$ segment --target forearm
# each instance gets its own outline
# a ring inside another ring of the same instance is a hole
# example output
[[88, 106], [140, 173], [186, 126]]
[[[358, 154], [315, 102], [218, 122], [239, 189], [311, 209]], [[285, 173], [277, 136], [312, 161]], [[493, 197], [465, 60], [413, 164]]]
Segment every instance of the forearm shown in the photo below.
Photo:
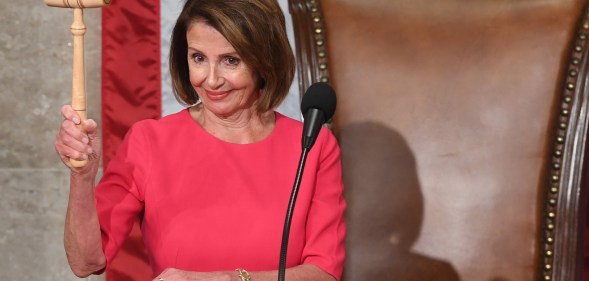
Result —
[[79, 277], [84, 277], [89, 275], [104, 268], [106, 261], [102, 248], [101, 233], [95, 204], [94, 193], [94, 176], [82, 176], [72, 173], [70, 180], [70, 192], [65, 224], [64, 235], [64, 243], [69, 265], [74, 273]]
[[[294, 281], [336, 281], [336, 279], [321, 269], [313, 265], [305, 264], [286, 269], [285, 274], [285, 280]], [[278, 270], [268, 271], [250, 272], [251, 278], [252, 281], [274, 281], [278, 279]]]
[[[238, 281], [242, 281], [237, 272], [235, 271], [198, 272], [193, 272], [172, 268], [168, 268], [155, 278], [154, 281], [159, 280], [209, 280]], [[336, 279], [321, 269], [313, 265], [300, 265], [285, 270], [285, 279], [291, 281], [336, 281]], [[274, 281], [278, 279], [278, 270], [268, 271], [249, 272], [252, 281]]]

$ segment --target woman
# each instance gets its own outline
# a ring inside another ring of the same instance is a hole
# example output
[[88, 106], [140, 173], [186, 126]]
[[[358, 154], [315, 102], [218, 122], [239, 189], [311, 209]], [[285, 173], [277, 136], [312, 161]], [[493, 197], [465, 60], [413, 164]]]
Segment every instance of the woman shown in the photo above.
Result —
[[[276, 280], [283, 223], [301, 150], [302, 124], [272, 110], [285, 98], [294, 73], [294, 60], [285, 32], [284, 16], [275, 0], [187, 0], [173, 31], [170, 61], [172, 78], [177, 98], [185, 104], [195, 104], [180, 112], [157, 120], [145, 120], [137, 123], [131, 128], [98, 185], [94, 185], [99, 163], [99, 143], [96, 123], [91, 120], [82, 121], [69, 105], [62, 108], [64, 120], [57, 137], [55, 147], [62, 160], [71, 170], [70, 196], [66, 219], [65, 248], [71, 268], [77, 276], [85, 276], [103, 271], [116, 254], [136, 219], [140, 218], [144, 241], [156, 280]], [[334, 137], [327, 129], [323, 129], [308, 156], [291, 227], [287, 263], [286, 280], [340, 280], [343, 265], [345, 226], [343, 218], [345, 204], [342, 194], [341, 166], [338, 146]], [[77, 169], [69, 164], [69, 158], [90, 160], [86, 166]], [[75, 127], [80, 124], [87, 134]]]

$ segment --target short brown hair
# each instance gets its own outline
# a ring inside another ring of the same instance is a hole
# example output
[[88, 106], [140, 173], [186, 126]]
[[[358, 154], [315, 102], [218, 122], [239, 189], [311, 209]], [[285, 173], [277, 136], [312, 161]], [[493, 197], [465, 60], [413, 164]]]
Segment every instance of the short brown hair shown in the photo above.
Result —
[[210, 25], [222, 34], [235, 49], [245, 63], [261, 78], [260, 85], [264, 93], [259, 99], [257, 110], [261, 113], [273, 109], [281, 103], [288, 93], [295, 72], [295, 59], [286, 34], [286, 29], [284, 16], [276, 0], [187, 0], [181, 13], [178, 18], [172, 34], [169, 62], [172, 81], [176, 98], [187, 106], [196, 103], [199, 99], [189, 80], [189, 76], [186, 33], [189, 25], [198, 19], [203, 19]]

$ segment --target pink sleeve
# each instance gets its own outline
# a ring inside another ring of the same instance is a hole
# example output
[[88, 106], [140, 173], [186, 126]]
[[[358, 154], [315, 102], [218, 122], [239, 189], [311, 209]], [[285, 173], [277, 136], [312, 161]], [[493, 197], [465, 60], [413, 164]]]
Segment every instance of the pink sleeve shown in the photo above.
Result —
[[344, 218], [344, 214], [346, 205], [343, 195], [343, 186], [340, 150], [336, 140], [332, 133], [327, 129], [323, 127], [323, 143], [317, 143], [315, 149], [321, 149], [320, 154], [320, 162], [317, 170], [315, 192], [310, 207], [308, 216], [306, 238], [306, 244], [303, 253], [303, 263], [316, 265], [340, 281], [342, 275], [345, 256], [345, 247], [344, 249], [346, 229]]
[[101, 229], [103, 249], [107, 260], [107, 266], [117, 254], [122, 244], [129, 234], [135, 222], [143, 210], [144, 194], [140, 187], [144, 186], [150, 161], [149, 145], [148, 138], [144, 137], [143, 132], [137, 126], [133, 126], [129, 131], [117, 151], [116, 155], [111, 161], [95, 191], [96, 205]]

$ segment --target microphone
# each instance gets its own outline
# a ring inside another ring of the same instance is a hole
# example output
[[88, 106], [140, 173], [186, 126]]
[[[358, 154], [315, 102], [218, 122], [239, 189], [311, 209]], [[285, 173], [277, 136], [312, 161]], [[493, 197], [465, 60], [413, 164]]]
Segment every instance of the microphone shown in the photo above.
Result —
[[302, 141], [302, 148], [311, 149], [314, 144], [319, 133], [320, 129], [323, 124], [331, 119], [335, 111], [336, 105], [336, 96], [334, 90], [326, 83], [322, 82], [318, 82], [311, 85], [304, 94], [301, 104], [301, 111], [304, 117], [304, 127]]
[[289, 233], [296, 200], [307, 156], [315, 142], [322, 126], [325, 122], [331, 119], [335, 111], [336, 103], [336, 96], [334, 90], [326, 83], [322, 82], [318, 82], [311, 85], [304, 94], [301, 104], [301, 111], [304, 117], [304, 121], [302, 139], [302, 152], [300, 158], [296, 176], [287, 211], [284, 224], [279, 264], [278, 273], [278, 281], [284, 281], [285, 277], [286, 263]]

